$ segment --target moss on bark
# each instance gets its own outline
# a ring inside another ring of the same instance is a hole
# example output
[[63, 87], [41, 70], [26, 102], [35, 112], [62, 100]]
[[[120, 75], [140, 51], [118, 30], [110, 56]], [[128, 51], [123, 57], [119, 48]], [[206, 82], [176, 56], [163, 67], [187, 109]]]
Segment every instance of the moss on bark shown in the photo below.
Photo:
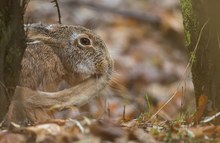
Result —
[[192, 31], [196, 31], [198, 26], [198, 22], [195, 16], [193, 9], [192, 2], [193, 4], [192, 0], [180, 0], [181, 8], [183, 16], [184, 32], [185, 32], [186, 44], [187, 47], [191, 47], [190, 46], [193, 36]]

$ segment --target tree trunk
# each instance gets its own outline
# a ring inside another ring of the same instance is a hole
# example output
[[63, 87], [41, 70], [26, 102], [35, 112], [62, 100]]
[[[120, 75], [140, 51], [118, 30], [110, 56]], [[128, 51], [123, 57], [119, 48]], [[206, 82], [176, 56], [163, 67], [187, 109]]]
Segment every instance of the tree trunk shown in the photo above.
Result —
[[25, 45], [25, 37], [23, 25], [23, 20], [24, 4], [25, 0], [1, 0], [0, 3], [0, 121], [3, 119], [7, 111], [8, 107], [10, 103], [10, 100], [14, 93], [14, 91], [18, 81], [20, 69], [21, 69], [20, 63], [26, 46]]
[[220, 0], [181, 0], [181, 6], [183, 14], [184, 24], [186, 39], [186, 44], [191, 54], [191, 58], [193, 59], [192, 64], [192, 72], [193, 82], [195, 90], [197, 105], [198, 107], [198, 102], [201, 95], [208, 96], [208, 101], [205, 110], [205, 114], [213, 112], [220, 111], [220, 51], [220, 19], [219, 15], [220, 11]]

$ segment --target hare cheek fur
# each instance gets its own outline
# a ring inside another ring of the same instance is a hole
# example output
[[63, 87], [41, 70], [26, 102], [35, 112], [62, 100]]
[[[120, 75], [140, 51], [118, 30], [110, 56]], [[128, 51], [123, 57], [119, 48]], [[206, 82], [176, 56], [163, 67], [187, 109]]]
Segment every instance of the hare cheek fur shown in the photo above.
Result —
[[84, 27], [78, 26], [54, 25], [32, 24], [26, 26], [27, 32], [27, 37], [31, 42], [27, 43], [27, 48], [24, 54], [22, 62], [22, 69], [20, 77], [20, 85], [34, 89], [39, 89], [43, 91], [55, 91], [59, 90], [59, 84], [64, 80], [68, 85], [73, 86], [78, 84], [84, 80], [92, 76], [96, 75], [101, 75], [106, 74], [109, 69], [109, 64], [112, 64], [111, 58], [106, 47], [104, 43], [99, 36]]

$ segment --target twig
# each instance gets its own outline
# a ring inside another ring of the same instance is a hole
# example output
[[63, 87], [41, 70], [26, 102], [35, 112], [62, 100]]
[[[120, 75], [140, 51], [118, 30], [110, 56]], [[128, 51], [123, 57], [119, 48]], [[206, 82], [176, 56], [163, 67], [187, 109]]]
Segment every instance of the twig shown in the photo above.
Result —
[[58, 17], [58, 21], [60, 25], [62, 22], [61, 21], [61, 17], [60, 8], [58, 2], [58, 0], [54, 0], [52, 1], [51, 2], [51, 3], [55, 3], [55, 7], [57, 8]]
[[108, 106], [107, 109], [108, 118], [110, 118], [111, 114], [111, 109], [110, 111], [109, 103], [106, 105]]
[[217, 30], [217, 36], [218, 46], [220, 50], [220, 45], [219, 34]]
[[123, 121], [125, 121], [125, 113], [126, 113], [125, 109], [125, 105], [124, 104], [123, 111]]
[[4, 83], [0, 81], [0, 84], [5, 91], [5, 95], [7, 100], [10, 101], [10, 99], [9, 95], [8, 90]]
[[[183, 108], [185, 99], [184, 96], [185, 98], [184, 93], [184, 88], [183, 90], [184, 87], [182, 85], [182, 91], [181, 100], [180, 113], [180, 117], [182, 117], [183, 113]], [[185, 87], [186, 89], [186, 84]]]
[[129, 10], [113, 8], [108, 6], [98, 4], [98, 3], [93, 2], [89, 2], [82, 0], [72, 0], [67, 2], [67, 4], [73, 5], [76, 6], [85, 6], [93, 9], [97, 11], [108, 12], [121, 15], [125, 17], [130, 18], [144, 22], [146, 22], [153, 26], [157, 27], [161, 25], [162, 23], [162, 21], [160, 17], [155, 15], [153, 15], [147, 12], [141, 12]]
[[83, 127], [79, 121], [75, 120], [70, 118], [71, 119], [68, 119], [70, 122], [76, 124], [76, 126], [80, 129], [81, 133], [84, 133], [85, 131], [84, 127]]
[[215, 119], [220, 116], [220, 112], [216, 113], [216, 114], [205, 119], [200, 122], [202, 123], [207, 123]]

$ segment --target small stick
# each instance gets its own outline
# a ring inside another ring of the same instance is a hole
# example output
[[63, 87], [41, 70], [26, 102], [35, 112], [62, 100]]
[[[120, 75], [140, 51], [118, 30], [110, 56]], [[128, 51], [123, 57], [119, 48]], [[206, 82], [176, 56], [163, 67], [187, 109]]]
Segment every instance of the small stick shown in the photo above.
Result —
[[125, 121], [125, 112], [126, 114], [125, 110], [125, 106], [124, 104], [123, 111], [123, 121]]
[[58, 0], [54, 0], [52, 1], [51, 2], [51, 3], [55, 3], [55, 7], [57, 8], [58, 17], [58, 21], [60, 25], [62, 22], [61, 21], [61, 17], [60, 8], [58, 2]]
[[111, 115], [110, 113], [109, 102], [108, 104], [107, 112], [108, 114], [109, 119]]
[[5, 91], [5, 95], [8, 102], [10, 102], [10, 98], [9, 95], [8, 90], [4, 83], [0, 81], [0, 84]]

